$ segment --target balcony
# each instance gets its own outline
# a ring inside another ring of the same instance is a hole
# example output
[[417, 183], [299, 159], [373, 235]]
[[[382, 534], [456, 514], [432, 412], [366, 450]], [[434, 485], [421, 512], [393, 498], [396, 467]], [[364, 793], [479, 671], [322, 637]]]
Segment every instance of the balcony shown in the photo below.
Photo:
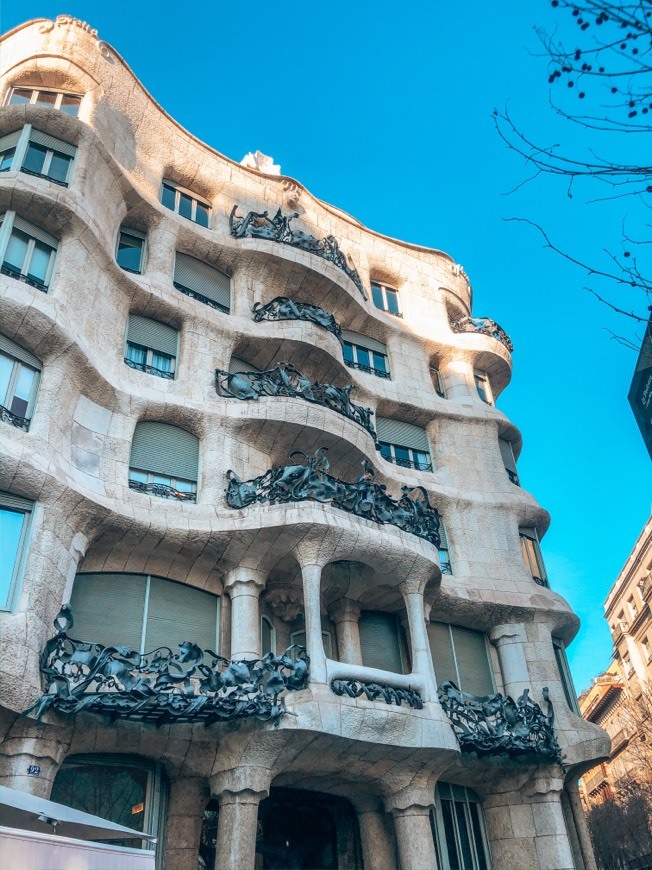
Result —
[[15, 414], [4, 406], [0, 405], [0, 420], [26, 432], [29, 430], [30, 418], [25, 418]]
[[6, 262], [5, 261], [0, 268], [1, 273], [23, 282], [43, 292], [47, 293], [47, 285], [35, 277], [28, 274], [22, 274], [19, 269]]
[[604, 765], [600, 765], [599, 767], [594, 769], [582, 777], [582, 782], [587, 794], [590, 795], [596, 791], [608, 786], [608, 779]]
[[194, 503], [196, 502], [196, 492], [180, 491], [169, 485], [157, 483], [148, 483], [131, 479], [129, 481], [129, 488], [134, 491], [144, 494], [153, 495], [159, 497]]
[[366, 373], [371, 374], [384, 379], [391, 380], [390, 372], [377, 369], [367, 365], [350, 360], [345, 359], [344, 361], [346, 366], [353, 369], [357, 369]]
[[513, 344], [507, 333], [493, 320], [489, 318], [475, 318], [467, 316], [459, 319], [449, 318], [449, 322], [451, 330], [456, 333], [479, 333], [493, 338], [503, 344], [509, 352], [513, 352]]
[[125, 356], [124, 361], [130, 368], [169, 380], [174, 380], [174, 372], [163, 370], [153, 366], [142, 363], [136, 362], [126, 357]]

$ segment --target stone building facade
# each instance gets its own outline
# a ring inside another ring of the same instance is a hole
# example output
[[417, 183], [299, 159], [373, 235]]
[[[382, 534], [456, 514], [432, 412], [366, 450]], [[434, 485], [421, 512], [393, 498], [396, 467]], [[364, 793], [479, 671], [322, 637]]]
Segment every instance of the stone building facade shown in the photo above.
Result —
[[546, 579], [538, 543], [550, 519], [518, 479], [519, 432], [494, 403], [511, 379], [511, 342], [492, 320], [471, 317], [471, 289], [463, 269], [444, 253], [382, 236], [314, 196], [266, 160], [236, 164], [192, 137], [156, 104], [119, 55], [83, 22], [64, 17], [28, 22], [2, 38], [1, 223], [3, 388], [0, 516], [13, 559], [3, 579], [0, 783], [58, 800], [158, 834], [158, 866], [174, 870], [202, 867], [481, 868], [592, 868], [594, 864], [577, 791], [578, 775], [609, 751], [604, 732], [578, 715], [563, 652], [578, 630], [578, 619]]

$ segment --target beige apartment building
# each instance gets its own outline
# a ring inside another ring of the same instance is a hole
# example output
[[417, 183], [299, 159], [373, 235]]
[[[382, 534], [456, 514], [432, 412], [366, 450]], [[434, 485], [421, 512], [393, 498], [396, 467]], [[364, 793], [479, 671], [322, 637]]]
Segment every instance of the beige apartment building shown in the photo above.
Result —
[[180, 127], [149, 95], [117, 52], [83, 22], [62, 16], [21, 25], [2, 38], [0, 158], [2, 271], [0, 520], [11, 557], [3, 581], [0, 784], [67, 804], [156, 836], [158, 868], [327, 868], [479, 870], [586, 870], [595, 866], [577, 787], [579, 776], [609, 751], [605, 733], [578, 713], [564, 651], [578, 631], [578, 619], [546, 575], [538, 544], [550, 521], [517, 473], [521, 434], [495, 405], [511, 380], [512, 342], [494, 320], [473, 315], [471, 286], [463, 269], [447, 254], [383, 236], [321, 200], [258, 153], [239, 164], [219, 154]]

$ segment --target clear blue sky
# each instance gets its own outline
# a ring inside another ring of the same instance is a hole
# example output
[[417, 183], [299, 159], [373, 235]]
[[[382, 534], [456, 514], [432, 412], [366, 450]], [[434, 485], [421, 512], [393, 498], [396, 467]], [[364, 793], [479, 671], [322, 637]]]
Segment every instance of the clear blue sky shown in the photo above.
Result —
[[[377, 231], [447, 251], [466, 267], [474, 288], [474, 314], [494, 317], [511, 335], [515, 345], [513, 382], [497, 404], [523, 432], [524, 448], [518, 468], [523, 483], [552, 514], [552, 525], [542, 544], [552, 587], [567, 598], [582, 620], [582, 630], [568, 652], [578, 690], [609, 663], [611, 646], [601, 604], [651, 511], [652, 467], [626, 400], [636, 355], [612, 339], [606, 329], [633, 338], [637, 330], [587, 295], [585, 275], [545, 249], [533, 229], [504, 219], [520, 215], [542, 223], [560, 246], [589, 258], [607, 247], [618, 249], [623, 216], [629, 210], [628, 230], [637, 231], [637, 204], [621, 199], [587, 206], [586, 200], [608, 193], [577, 187], [569, 200], [564, 183], [547, 177], [506, 196], [528, 174], [519, 157], [508, 151], [493, 129], [492, 109], [506, 105], [533, 138], [581, 150], [580, 130], [563, 127], [548, 108], [547, 74], [532, 25], [561, 25], [562, 32], [576, 33], [546, 0], [447, 3], [430, 0], [295, 4], [187, 0], [182, 5], [163, 2], [13, 0], [3, 5], [2, 30], [29, 19], [67, 13], [87, 21], [118, 50], [159, 103], [187, 129], [236, 161], [250, 150], [261, 149], [318, 196], [346, 210]], [[614, 297], [630, 307], [636, 297], [615, 289]]]

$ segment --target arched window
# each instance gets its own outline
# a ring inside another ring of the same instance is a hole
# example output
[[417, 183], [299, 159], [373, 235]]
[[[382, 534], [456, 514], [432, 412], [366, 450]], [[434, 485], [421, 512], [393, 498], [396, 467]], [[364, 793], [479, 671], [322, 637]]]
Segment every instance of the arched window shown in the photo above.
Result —
[[129, 472], [129, 485], [132, 490], [162, 497], [194, 502], [196, 498], [198, 473], [199, 441], [193, 434], [174, 426], [160, 422], [144, 421], [137, 424], [132, 443]]
[[470, 789], [442, 782], [437, 784], [435, 794], [436, 800], [433, 830], [437, 855], [437, 866], [444, 870], [490, 870], [490, 861], [481, 803], [477, 794]]
[[177, 251], [175, 262], [174, 277], [174, 286], [184, 294], [224, 313], [229, 313], [231, 305], [230, 277], [205, 262]]
[[491, 695], [495, 690], [492, 669], [488, 653], [486, 637], [482, 632], [438, 622], [431, 622], [427, 626], [433, 664], [438, 685], [450, 680], [462, 691], [478, 696]]
[[398, 673], [405, 673], [402, 651], [402, 642], [400, 625], [395, 614], [376, 611], [362, 611], [359, 620], [359, 632], [363, 666]]

